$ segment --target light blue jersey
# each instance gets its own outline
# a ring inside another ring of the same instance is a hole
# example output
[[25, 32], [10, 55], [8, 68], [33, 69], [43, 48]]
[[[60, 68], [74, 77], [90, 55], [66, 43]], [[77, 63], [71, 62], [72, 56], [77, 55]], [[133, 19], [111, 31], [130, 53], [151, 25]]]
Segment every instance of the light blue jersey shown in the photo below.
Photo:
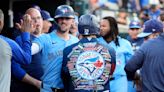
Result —
[[42, 58], [41, 60], [44, 72], [44, 74], [41, 79], [42, 79], [43, 85], [43, 89], [42, 87], [41, 92], [52, 92], [51, 88], [63, 88], [63, 84], [61, 78], [61, 70], [63, 54], [63, 49], [68, 46], [79, 41], [78, 38], [74, 37], [75, 36], [70, 35], [70, 39], [68, 40], [67, 41], [63, 39], [56, 34], [56, 31], [55, 33], [54, 31], [49, 34], [45, 34], [34, 40], [33, 42], [39, 44], [40, 49], [40, 53], [42, 53]]
[[119, 45], [121, 46], [116, 46], [115, 42], [113, 41], [109, 42], [111, 43], [106, 43], [106, 42], [103, 38], [99, 38], [100, 41], [107, 44], [112, 47], [113, 47], [116, 52], [116, 67], [113, 75], [114, 81], [113, 79], [110, 83], [110, 92], [127, 92], [128, 86], [127, 86], [128, 84], [125, 71], [124, 70], [125, 65], [129, 59], [130, 59], [133, 54], [132, 46], [131, 46], [130, 42], [125, 39], [122, 38], [118, 36]]

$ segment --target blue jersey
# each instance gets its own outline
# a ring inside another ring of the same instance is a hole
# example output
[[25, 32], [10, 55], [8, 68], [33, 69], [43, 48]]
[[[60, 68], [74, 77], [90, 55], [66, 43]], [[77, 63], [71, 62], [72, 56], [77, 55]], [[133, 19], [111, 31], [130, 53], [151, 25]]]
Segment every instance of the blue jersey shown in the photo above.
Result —
[[0, 34], [0, 38], [1, 38], [7, 42], [10, 46], [12, 50], [12, 61], [22, 64], [27, 64], [31, 63], [31, 47], [30, 38], [30, 34], [27, 32], [23, 32], [21, 35], [23, 42], [23, 44], [24, 48], [22, 49], [15, 41], [1, 35]]
[[[114, 80], [110, 81], [110, 92], [127, 92], [128, 88], [128, 82], [126, 76], [126, 74], [124, 70], [125, 65], [127, 62], [131, 57], [133, 53], [132, 47], [129, 41], [118, 36], [119, 47], [118, 45], [117, 47], [114, 41], [109, 42], [111, 43], [106, 43], [106, 42], [103, 38], [99, 38], [99, 40], [103, 43], [105, 43], [112, 47], [113, 47], [116, 52], [116, 67], [114, 72], [113, 77]], [[124, 84], [125, 85], [120, 85], [120, 84]]]
[[79, 41], [79, 42], [68, 47], [64, 49], [63, 63], [62, 68], [62, 76], [64, 84], [65, 90], [67, 92], [90, 92], [97, 91], [95, 92], [109, 91], [109, 81], [111, 69], [111, 64], [115, 64], [115, 52], [113, 48], [103, 44], [99, 43], [99, 41], [95, 38], [90, 39], [84, 38]]
[[144, 39], [142, 38], [133, 39], [129, 36], [127, 36], [127, 40], [131, 43], [133, 50], [134, 51], [138, 50], [142, 43], [143, 43]]
[[66, 40], [63, 39], [56, 34], [56, 31], [55, 33], [54, 31], [49, 34], [44, 34], [39, 37], [33, 41], [33, 42], [38, 44], [40, 48], [41, 53], [42, 55], [41, 60], [44, 73], [44, 74], [41, 79], [42, 79], [43, 85], [43, 89], [42, 87], [41, 92], [52, 92], [51, 88], [63, 88], [63, 84], [61, 78], [61, 67], [62, 63], [63, 49], [68, 46], [74, 43], [78, 42], [78, 38], [75, 37], [71, 35], [69, 35], [70, 37], [70, 39], [66, 41]]
[[114, 72], [114, 76], [121, 75], [126, 75], [125, 70], [124, 72], [124, 67], [127, 62], [131, 57], [133, 54], [132, 46], [131, 46], [130, 42], [125, 39], [124, 39], [120, 37], [118, 37], [119, 42], [120, 46], [116, 46], [116, 43], [115, 45], [114, 41], [109, 42], [111, 43], [106, 43], [104, 39], [102, 38], [98, 39], [105, 43], [112, 47], [113, 47], [116, 52], [116, 68]]
[[[41, 76], [43, 75], [43, 71], [40, 60], [41, 56], [41, 55], [42, 54], [38, 53], [32, 56], [32, 60], [30, 64], [28, 65], [24, 65], [14, 62], [13, 61], [11, 66], [12, 68], [13, 76], [20, 80], [22, 80], [26, 73], [26, 72], [31, 76], [39, 80], [40, 80]], [[23, 42], [21, 36], [18, 36], [16, 39], [16, 41], [19, 45], [21, 48], [25, 48], [23, 46]], [[31, 40], [34, 40], [36, 37], [32, 35], [31, 36]]]
[[[25, 48], [22, 48], [14, 41], [6, 37], [0, 35], [0, 38], [4, 39], [10, 46], [12, 50], [12, 60], [11, 64], [12, 62], [11, 67], [12, 75], [17, 75], [18, 80], [19, 79], [22, 79], [23, 75], [24, 77], [25, 72], [23, 71], [19, 71], [20, 65], [18, 64], [26, 65], [30, 63], [31, 63], [31, 48], [30, 37], [30, 33], [26, 32], [23, 32], [21, 35], [21, 37], [23, 45], [21, 45]], [[18, 74], [17, 73], [17, 72], [21, 72], [20, 75]], [[14, 68], [14, 72], [13, 70]]]

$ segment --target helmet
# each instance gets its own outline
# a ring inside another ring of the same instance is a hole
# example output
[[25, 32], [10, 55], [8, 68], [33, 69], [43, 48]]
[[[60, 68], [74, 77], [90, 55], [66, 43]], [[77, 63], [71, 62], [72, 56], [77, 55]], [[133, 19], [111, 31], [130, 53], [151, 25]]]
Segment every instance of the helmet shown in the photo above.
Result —
[[89, 35], [93, 34], [98, 35], [100, 30], [98, 21], [95, 15], [89, 14], [84, 14], [86, 15], [82, 15], [79, 19], [78, 29], [80, 34], [85, 35]]
[[62, 6], [58, 6], [55, 12], [55, 17], [54, 18], [64, 17], [68, 17], [73, 18], [75, 17], [74, 14], [75, 16], [73, 8], [71, 6], [67, 5], [60, 5]]

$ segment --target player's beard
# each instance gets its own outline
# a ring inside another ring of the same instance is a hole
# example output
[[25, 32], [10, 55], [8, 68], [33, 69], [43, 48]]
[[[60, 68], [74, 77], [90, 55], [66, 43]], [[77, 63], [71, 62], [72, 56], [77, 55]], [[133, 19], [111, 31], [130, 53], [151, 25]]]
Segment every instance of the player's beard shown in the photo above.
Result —
[[[60, 28], [63, 26], [59, 25], [58, 30], [58, 31], [62, 33], [66, 33], [68, 31], [70, 30]], [[66, 23], [65, 25], [67, 26]], [[63, 22], [63, 24], [64, 24], [64, 23]]]
[[104, 35], [100, 35], [105, 39], [109, 39], [107, 38], [113, 37], [114, 34], [112, 33], [114, 32], [108, 31], [109, 32]]
[[35, 35], [40, 35], [41, 34], [41, 30], [38, 28], [36, 28], [33, 33]]

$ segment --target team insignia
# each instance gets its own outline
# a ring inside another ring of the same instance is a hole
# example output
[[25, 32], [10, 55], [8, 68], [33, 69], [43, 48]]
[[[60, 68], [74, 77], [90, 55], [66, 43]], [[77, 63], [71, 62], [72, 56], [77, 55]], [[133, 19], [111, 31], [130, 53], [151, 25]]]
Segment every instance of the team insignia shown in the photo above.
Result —
[[98, 53], [94, 51], [88, 51], [84, 52], [79, 56], [76, 64], [76, 68], [81, 77], [88, 80], [93, 80], [99, 78], [102, 74], [104, 70], [104, 65], [105, 63], [102, 56]]

